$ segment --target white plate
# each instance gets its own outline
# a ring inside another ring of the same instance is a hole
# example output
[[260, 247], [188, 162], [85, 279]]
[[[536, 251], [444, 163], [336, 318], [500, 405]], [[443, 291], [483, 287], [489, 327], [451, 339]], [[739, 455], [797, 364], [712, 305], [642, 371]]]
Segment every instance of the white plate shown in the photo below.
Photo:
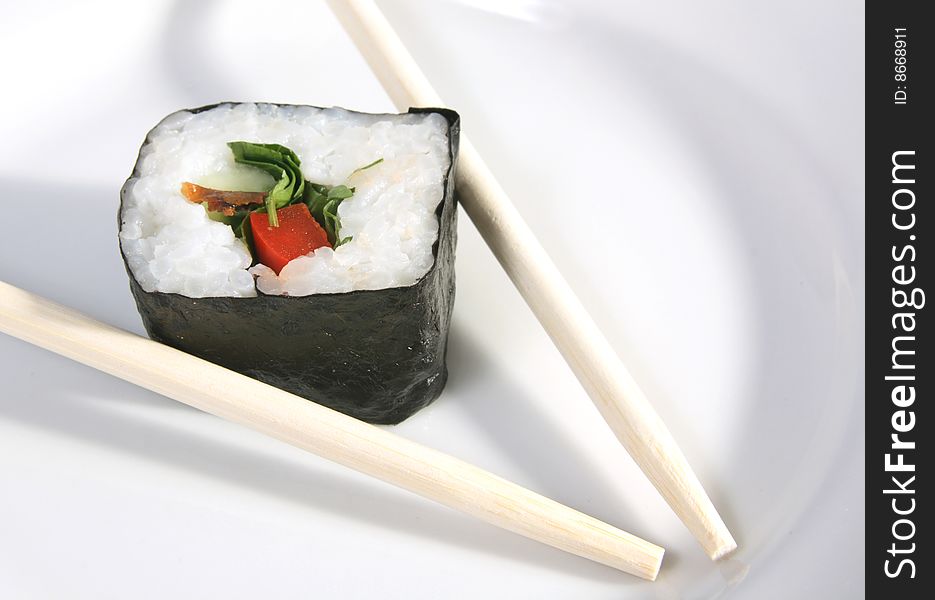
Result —
[[[529, 0], [430, 3], [390, 0], [380, 3], [536, 232], [661, 412], [740, 543], [739, 553], [719, 565], [710, 562], [623, 451], [462, 213], [458, 254], [458, 291], [450, 353], [451, 382], [441, 399], [394, 431], [470, 461], [668, 548], [663, 571], [653, 584], [525, 540], [17, 341], [0, 336], [0, 597], [28, 597], [639, 598], [855, 598], [862, 594], [863, 483], [862, 12], [845, 2], [722, 3], [562, 2]], [[0, 235], [0, 278], [134, 331], [141, 331], [116, 249], [116, 195], [145, 132], [168, 111], [225, 100], [266, 100], [390, 111], [391, 104], [323, 3], [175, 3], [102, 3], [4, 7], [0, 21], [0, 75], [7, 84], [0, 100], [0, 189], [5, 219]]]

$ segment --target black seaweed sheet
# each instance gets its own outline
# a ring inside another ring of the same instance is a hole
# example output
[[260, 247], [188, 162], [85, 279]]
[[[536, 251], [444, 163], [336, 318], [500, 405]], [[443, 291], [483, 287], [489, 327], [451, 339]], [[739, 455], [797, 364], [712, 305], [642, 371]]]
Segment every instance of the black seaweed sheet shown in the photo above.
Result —
[[[449, 124], [450, 166], [436, 213], [439, 219], [439, 237], [433, 248], [435, 260], [428, 273], [412, 286], [295, 297], [260, 295], [254, 298], [190, 298], [179, 294], [144, 291], [134, 277], [121, 248], [133, 295], [144, 325], [151, 338], [371, 423], [392, 424], [400, 422], [438, 398], [447, 380], [446, 354], [448, 333], [455, 292], [456, 203], [453, 189], [460, 125], [458, 114], [447, 109], [419, 108], [408, 112], [435, 112], [445, 117]], [[191, 110], [198, 113], [221, 105], [211, 105]], [[118, 227], [126, 188], [122, 188]]]

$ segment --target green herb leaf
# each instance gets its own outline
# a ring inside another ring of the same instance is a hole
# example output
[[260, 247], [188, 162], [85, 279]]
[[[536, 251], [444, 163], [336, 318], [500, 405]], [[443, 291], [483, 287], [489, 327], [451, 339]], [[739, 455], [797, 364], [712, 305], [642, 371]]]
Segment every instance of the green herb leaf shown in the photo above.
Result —
[[328, 236], [329, 241], [333, 248], [338, 246], [339, 234], [341, 224], [340, 219], [337, 213], [337, 209], [343, 198], [335, 198], [328, 201], [323, 208], [323, 226]]
[[341, 238], [340, 233], [341, 223], [338, 213], [338, 207], [342, 201], [353, 196], [355, 189], [344, 185], [339, 185], [332, 188], [313, 189], [309, 186], [306, 187], [306, 197], [309, 198], [308, 203], [309, 209], [312, 215], [323, 227], [333, 248], [337, 247], [351, 240], [351, 237]]
[[231, 226], [236, 235], [242, 221], [251, 211], [247, 210], [237, 210], [234, 215], [225, 215], [224, 213], [217, 211], [211, 211], [206, 209], [206, 213], [211, 220], [217, 221]]
[[300, 167], [301, 162], [297, 155], [290, 149], [278, 144], [263, 144], [241, 141], [227, 143], [234, 156], [235, 162], [250, 165], [263, 170], [273, 176], [278, 181], [267, 195], [265, 204], [269, 219], [270, 226], [279, 227], [276, 210], [282, 208], [303, 197], [305, 182]]
[[[243, 240], [251, 256], [251, 264], [256, 263], [256, 253], [253, 240], [251, 220], [250, 221], [249, 212], [243, 219], [238, 227], [234, 228], [235, 235]], [[256, 212], [265, 211], [265, 208], [256, 209]]]
[[[299, 201], [307, 205], [312, 215], [325, 230], [331, 245], [335, 248], [352, 240], [351, 236], [340, 238], [341, 223], [338, 214], [339, 203], [355, 195], [355, 188], [343, 184], [332, 187], [307, 181], [302, 176], [299, 157], [290, 149], [278, 144], [262, 144], [243, 141], [228, 142], [236, 162], [256, 167], [273, 176], [276, 182], [272, 189], [266, 195], [264, 207], [251, 212], [265, 212], [268, 216], [270, 226], [279, 227], [277, 210]], [[240, 211], [232, 217], [219, 214], [211, 217], [231, 225], [236, 235], [244, 240], [253, 255], [254, 253], [249, 216], [250, 211]], [[353, 171], [347, 178], [383, 162], [383, 157]]]
[[384, 159], [381, 157], [368, 164], [358, 168], [351, 172], [351, 173], [348, 177], [348, 179], [357, 173], [365, 170], [375, 166], [383, 162]]
[[313, 183], [306, 181], [306, 185], [303, 200], [307, 205], [313, 217], [320, 224], [324, 227], [324, 217], [323, 212], [325, 204], [328, 202], [328, 188], [322, 185]]
[[350, 188], [345, 185], [339, 185], [330, 189], [327, 194], [328, 199], [337, 199], [342, 200], [350, 197], [355, 193], [355, 188]]

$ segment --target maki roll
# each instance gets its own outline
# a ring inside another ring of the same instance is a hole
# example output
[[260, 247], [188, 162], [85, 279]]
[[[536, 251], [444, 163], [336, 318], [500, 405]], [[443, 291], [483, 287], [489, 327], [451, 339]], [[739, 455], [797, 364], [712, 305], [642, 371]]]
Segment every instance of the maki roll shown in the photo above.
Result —
[[172, 113], [147, 134], [132, 174], [121, 190], [118, 239], [136, 304], [149, 337], [371, 423], [398, 423], [435, 399], [445, 386], [447, 338], [454, 297], [454, 255], [456, 239], [456, 209], [453, 188], [459, 129], [458, 114], [445, 109], [412, 109], [406, 114], [364, 114], [337, 108], [269, 104], [227, 103]]

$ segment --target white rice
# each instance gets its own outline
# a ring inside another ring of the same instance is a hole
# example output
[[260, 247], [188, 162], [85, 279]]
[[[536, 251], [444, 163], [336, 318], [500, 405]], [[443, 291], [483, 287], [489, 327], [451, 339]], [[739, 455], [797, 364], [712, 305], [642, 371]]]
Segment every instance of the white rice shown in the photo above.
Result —
[[[175, 292], [190, 297], [227, 296], [256, 296], [256, 287], [268, 294], [304, 295], [412, 285], [433, 266], [432, 248], [439, 231], [435, 210], [444, 197], [444, 178], [450, 165], [446, 120], [439, 114], [363, 115], [335, 108], [281, 107], [265, 104], [224, 105], [198, 114], [182, 111], [169, 116], [158, 125], [141, 152], [138, 174], [127, 183], [121, 220], [120, 241], [132, 273], [145, 291]], [[249, 268], [251, 258], [243, 242], [235, 237], [230, 226], [210, 220], [202, 206], [188, 202], [179, 191], [183, 181], [224, 189], [261, 189], [273, 179], [250, 167], [236, 164], [226, 142], [237, 140], [282, 144], [297, 152], [305, 178], [318, 184], [355, 186], [357, 193], [340, 204], [341, 237], [353, 236], [353, 240], [335, 249], [322, 248], [288, 263], [278, 276], [264, 264]], [[379, 158], [385, 161], [348, 179], [352, 171]]]

